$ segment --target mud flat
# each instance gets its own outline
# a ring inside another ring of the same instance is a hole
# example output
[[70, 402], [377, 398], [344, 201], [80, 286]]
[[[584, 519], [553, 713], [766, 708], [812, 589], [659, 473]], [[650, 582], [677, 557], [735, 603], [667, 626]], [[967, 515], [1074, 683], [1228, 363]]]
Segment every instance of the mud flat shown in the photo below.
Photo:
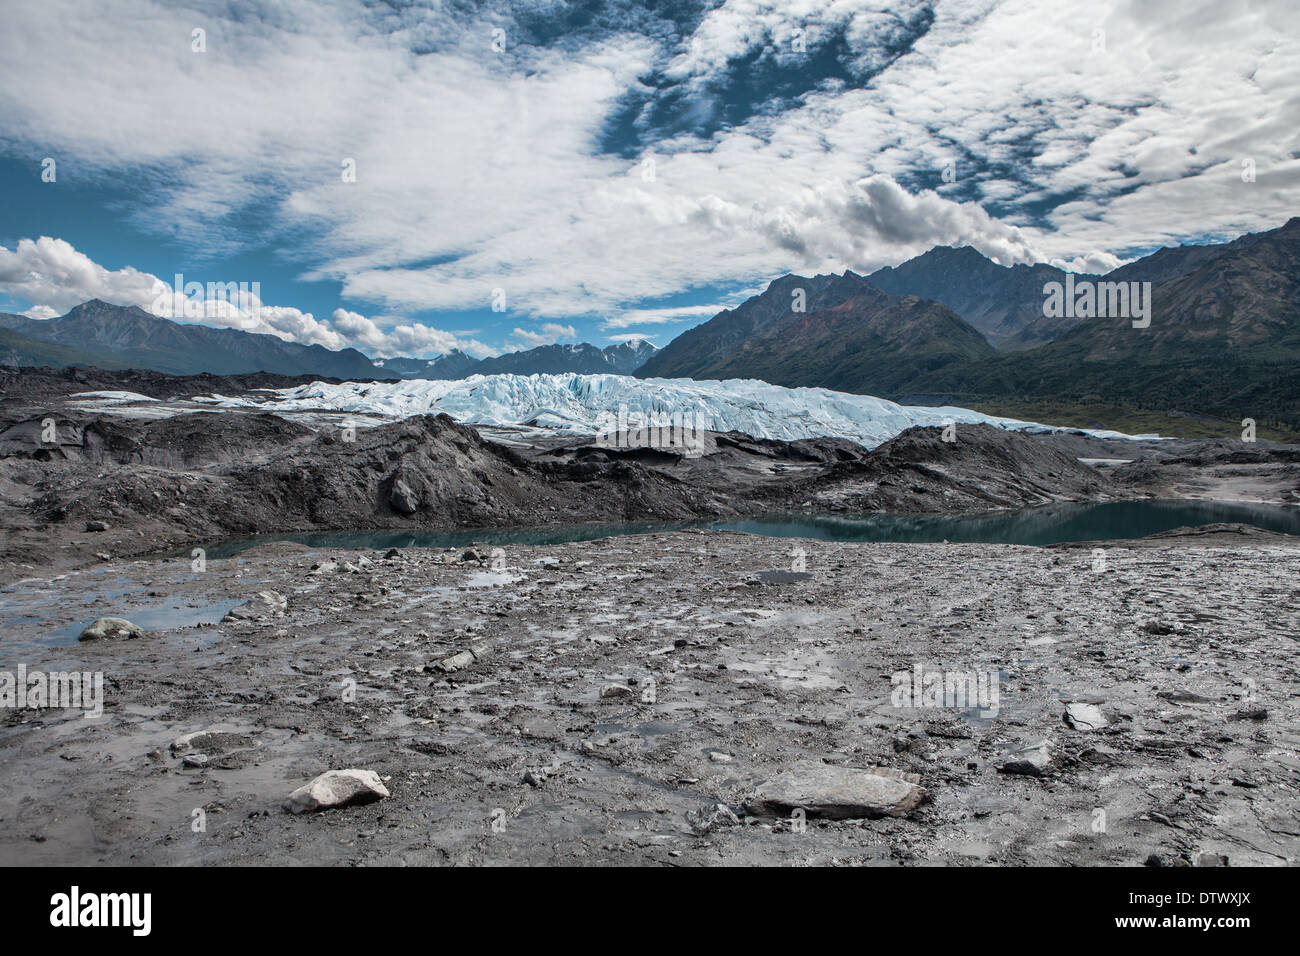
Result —
[[[1285, 538], [1166, 536], [1159, 546], [1085, 548], [837, 543], [685, 531], [475, 554], [414, 549], [388, 554], [268, 545], [195, 571], [188, 561], [115, 562], [0, 588], [9, 621], [0, 669], [102, 671], [104, 716], [91, 720], [72, 710], [11, 710], [0, 716], [0, 864], [472, 864], [1217, 865], [1293, 865], [1300, 850], [1296, 637], [1300, 636], [1300, 552]], [[997, 698], [980, 706], [898, 706], [896, 677], [917, 669], [996, 676]], [[374, 771], [390, 796], [369, 804], [295, 816], [284, 800], [325, 770]], [[142, 638], [76, 643], [84, 621], [152, 610], [161, 623]], [[198, 625], [245, 601], [253, 602], [219, 623]]]

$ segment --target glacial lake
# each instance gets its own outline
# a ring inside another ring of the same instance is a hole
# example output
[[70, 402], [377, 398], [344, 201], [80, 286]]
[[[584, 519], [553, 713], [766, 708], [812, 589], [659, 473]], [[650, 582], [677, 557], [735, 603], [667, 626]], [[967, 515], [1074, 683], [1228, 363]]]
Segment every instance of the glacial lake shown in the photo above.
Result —
[[1182, 527], [1231, 522], [1252, 525], [1268, 531], [1300, 535], [1300, 507], [1213, 501], [1173, 500], [1142, 500], [1083, 504], [1066, 503], [1021, 510], [970, 515], [918, 515], [880, 514], [860, 515], [795, 514], [708, 522], [651, 522], [557, 526], [521, 529], [474, 529], [454, 531], [385, 531], [270, 534], [223, 540], [206, 546], [209, 559], [229, 558], [255, 545], [286, 540], [317, 548], [368, 549], [381, 550], [412, 547], [443, 548], [482, 545], [550, 545], [664, 531], [706, 529], [729, 530], [770, 537], [796, 537], [850, 542], [969, 543], [1009, 544], [1041, 546], [1065, 542], [1138, 538]]

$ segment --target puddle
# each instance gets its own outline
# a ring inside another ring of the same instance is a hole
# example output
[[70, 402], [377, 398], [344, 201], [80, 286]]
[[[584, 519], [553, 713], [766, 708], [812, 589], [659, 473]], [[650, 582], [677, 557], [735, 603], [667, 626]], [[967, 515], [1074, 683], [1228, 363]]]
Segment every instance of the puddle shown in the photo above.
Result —
[[26, 617], [0, 621], [8, 633], [0, 646], [6, 653], [25, 648], [69, 647], [78, 645], [78, 637], [87, 625], [101, 617], [124, 617], [147, 631], [166, 631], [193, 627], [204, 624], [216, 624], [234, 607], [242, 603], [244, 599], [228, 599], [195, 607], [177, 602], [148, 606], [129, 606], [105, 611], [92, 617], [82, 618], [70, 624], [49, 628], [48, 618]]

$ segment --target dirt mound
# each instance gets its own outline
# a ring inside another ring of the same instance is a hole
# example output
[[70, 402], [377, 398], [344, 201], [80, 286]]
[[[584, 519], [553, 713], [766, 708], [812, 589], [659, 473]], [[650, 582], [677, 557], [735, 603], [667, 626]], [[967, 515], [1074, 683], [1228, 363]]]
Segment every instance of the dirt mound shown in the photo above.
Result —
[[294, 387], [318, 381], [336, 383], [343, 380], [313, 375], [292, 376], [263, 372], [234, 375], [201, 374], [188, 376], [178, 376], [156, 371], [136, 369], [113, 371], [91, 367], [43, 368], [0, 368], [0, 399], [7, 405], [31, 402], [36, 403], [82, 391], [128, 391], [158, 399], [210, 394], [240, 395], [255, 389]]
[[[190, 468], [276, 452], [316, 434], [311, 429], [268, 413], [232, 413], [182, 415], [148, 422], [104, 416], [81, 420], [63, 415], [24, 419], [0, 431], [0, 457], [27, 457], [39, 460], [83, 460], [99, 464], [148, 465], [171, 468]], [[55, 423], [52, 434], [47, 430], [47, 422]]]
[[1103, 500], [1129, 496], [1127, 492], [1104, 475], [1058, 449], [1048, 437], [1005, 431], [989, 425], [960, 425], [950, 441], [944, 441], [944, 428], [915, 427], [882, 444], [862, 460], [835, 463], [822, 478], [801, 482], [797, 489], [810, 495], [806, 504], [830, 510], [956, 513], [1001, 508], [1016, 508], [1064, 500]]
[[712, 519], [814, 508], [821, 511], [970, 512], [1064, 500], [1102, 500], [1119, 495], [1107, 479], [1035, 437], [979, 426], [961, 427], [957, 442], [943, 442], [940, 429], [913, 429], [872, 452], [838, 438], [776, 443], [734, 435], [712, 435], [711, 451], [695, 458], [651, 449], [609, 450], [586, 444], [516, 451], [442, 415], [416, 417], [376, 427], [317, 432], [269, 413], [204, 411], [144, 422], [104, 415], [58, 419], [57, 445], [40, 442], [43, 419], [24, 419], [0, 433], [0, 524], [7, 532], [0, 563], [78, 565], [104, 554], [126, 557], [234, 536], [275, 532], [537, 526], [591, 522]]

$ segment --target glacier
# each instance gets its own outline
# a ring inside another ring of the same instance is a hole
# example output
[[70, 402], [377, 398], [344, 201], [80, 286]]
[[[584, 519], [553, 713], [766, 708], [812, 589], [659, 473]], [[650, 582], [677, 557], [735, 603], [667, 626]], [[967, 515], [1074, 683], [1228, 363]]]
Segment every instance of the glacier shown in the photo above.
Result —
[[589, 436], [606, 432], [611, 419], [622, 415], [637, 428], [683, 420], [703, 429], [722, 432], [739, 431], [757, 438], [788, 440], [838, 436], [872, 448], [913, 426], [983, 423], [1005, 429], [1040, 433], [1078, 431], [1101, 438], [1157, 438], [1153, 435], [1132, 436], [1113, 431], [1063, 428], [985, 414], [958, 407], [907, 406], [875, 397], [807, 387], [787, 388], [756, 380], [699, 381], [688, 379], [640, 379], [617, 374], [520, 374], [476, 375], [460, 380], [407, 380], [389, 383], [346, 382], [337, 384], [316, 382], [288, 389], [267, 389], [241, 397], [213, 396], [198, 400], [215, 407], [255, 406], [274, 412], [335, 412], [388, 420], [442, 412], [461, 423], [483, 426], [536, 428], [557, 433]]

